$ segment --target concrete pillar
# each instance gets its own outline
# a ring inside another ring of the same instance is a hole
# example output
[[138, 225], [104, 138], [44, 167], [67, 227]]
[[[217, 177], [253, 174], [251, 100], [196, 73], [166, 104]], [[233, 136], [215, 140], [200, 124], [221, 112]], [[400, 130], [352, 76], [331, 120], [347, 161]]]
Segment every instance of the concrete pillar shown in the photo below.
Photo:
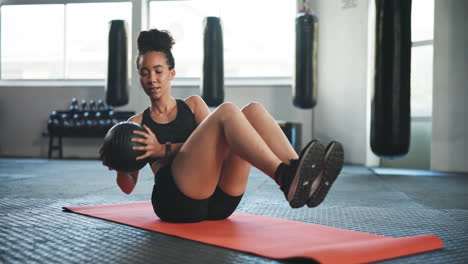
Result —
[[125, 108], [131, 111], [142, 112], [144, 108], [148, 106], [148, 100], [145, 94], [141, 89], [138, 72], [136, 68], [136, 59], [138, 55], [137, 40], [140, 31], [148, 29], [149, 19], [149, 0], [132, 0], [132, 16], [133, 16], [131, 32], [132, 34], [131, 45], [131, 59], [130, 63], [131, 77], [131, 87], [129, 87], [129, 95], [130, 99], [129, 103]]
[[431, 169], [438, 171], [468, 172], [468, 53], [468, 0], [453, 0], [447, 1], [435, 0], [434, 43], [433, 92], [433, 114], [431, 160]]

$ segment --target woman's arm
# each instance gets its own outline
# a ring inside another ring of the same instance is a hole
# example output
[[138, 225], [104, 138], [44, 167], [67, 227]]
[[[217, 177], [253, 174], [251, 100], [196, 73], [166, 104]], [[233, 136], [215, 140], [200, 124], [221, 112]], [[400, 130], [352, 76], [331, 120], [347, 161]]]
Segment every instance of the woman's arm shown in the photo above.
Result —
[[208, 106], [200, 96], [194, 95], [196, 96], [191, 96], [187, 98], [184, 100], [188, 106], [189, 106], [193, 113], [195, 117], [196, 124], [199, 125], [210, 113]]
[[[117, 176], [116, 180], [118, 185], [123, 192], [127, 194], [130, 194], [133, 190], [137, 182], [139, 172], [138, 171], [129, 173], [127, 172], [121, 172], [117, 171]], [[115, 170], [106, 164], [104, 155], [103, 154], [103, 153], [101, 149], [99, 159], [102, 161], [104, 166], [108, 167], [109, 170]]]
[[[131, 193], [136, 185], [139, 173], [138, 171], [129, 173], [127, 172], [121, 172], [117, 171], [117, 173], [116, 180], [117, 184], [124, 193], [129, 194]], [[134, 116], [133, 116], [127, 120], [129, 121], [139, 123], [141, 123], [142, 117], [142, 113], [139, 114]], [[101, 151], [100, 159], [104, 161], [104, 158]], [[109, 170], [113, 170], [113, 169], [109, 167]], [[102, 163], [106, 166], [107, 166], [104, 162]]]
[[[146, 132], [141, 132], [137, 131], [133, 132], [144, 137], [144, 139], [134, 138], [132, 140], [133, 142], [137, 142], [145, 144], [147, 146], [139, 147], [134, 147], [135, 150], [141, 150], [147, 152], [143, 155], [138, 157], [137, 160], [145, 159], [146, 158], [151, 157], [155, 159], [160, 159], [165, 158], [172, 159], [179, 151], [184, 143], [175, 143], [171, 144], [171, 152], [168, 158], [166, 154], [166, 149], [165, 145], [158, 142], [157, 137], [145, 124], [144, 126]], [[196, 124], [199, 125], [209, 114], [209, 108], [200, 96], [191, 96], [184, 100], [187, 104], [194, 114]], [[141, 121], [141, 116], [139, 116], [139, 119], [129, 120], [130, 121]]]
[[128, 119], [127, 121], [134, 122], [140, 124], [142, 124], [143, 114], [144, 113], [140, 113], [138, 114], [133, 116]]

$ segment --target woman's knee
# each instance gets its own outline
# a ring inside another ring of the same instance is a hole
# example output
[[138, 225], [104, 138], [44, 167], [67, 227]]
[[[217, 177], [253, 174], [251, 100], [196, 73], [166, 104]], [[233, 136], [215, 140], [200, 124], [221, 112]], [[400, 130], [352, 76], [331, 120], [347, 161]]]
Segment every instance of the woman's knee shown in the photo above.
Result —
[[224, 102], [226, 103], [222, 103], [217, 109], [217, 111], [239, 111], [239, 108], [234, 104], [230, 102]]
[[251, 102], [242, 108], [242, 113], [247, 117], [253, 117], [257, 116], [261, 113], [266, 111], [265, 107], [261, 104], [257, 102]]
[[225, 118], [233, 114], [240, 114], [241, 112], [239, 108], [234, 104], [232, 103], [227, 102], [222, 104], [215, 110], [216, 111], [212, 114], [216, 114], [218, 116]]

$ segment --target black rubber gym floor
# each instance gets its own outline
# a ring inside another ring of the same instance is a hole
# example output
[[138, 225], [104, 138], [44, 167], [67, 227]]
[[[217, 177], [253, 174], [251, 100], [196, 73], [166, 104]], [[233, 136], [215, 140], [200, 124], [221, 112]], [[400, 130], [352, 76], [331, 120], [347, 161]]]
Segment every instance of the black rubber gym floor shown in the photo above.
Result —
[[[199, 243], [76, 214], [62, 212], [62, 206], [116, 203], [149, 200], [154, 179], [148, 167], [143, 168], [136, 190], [128, 196], [120, 191], [115, 183], [114, 173], [106, 170], [98, 161], [68, 160], [0, 159], [0, 263], [300, 263], [312, 263], [302, 259], [279, 261]], [[444, 249], [381, 262], [386, 263], [468, 263], [468, 175], [407, 171], [375, 170], [359, 166], [346, 166], [323, 204], [317, 208], [291, 209], [274, 182], [257, 170], [252, 170], [248, 189], [238, 211], [335, 227], [397, 237], [421, 234], [435, 234], [444, 240]]]

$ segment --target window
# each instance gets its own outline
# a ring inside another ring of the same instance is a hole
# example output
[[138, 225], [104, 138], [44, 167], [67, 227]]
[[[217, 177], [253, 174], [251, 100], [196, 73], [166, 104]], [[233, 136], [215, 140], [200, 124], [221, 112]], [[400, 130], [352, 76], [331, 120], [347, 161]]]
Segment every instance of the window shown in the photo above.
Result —
[[230, 1], [226, 0], [217, 1], [154, 1], [150, 3], [150, 28], [168, 29], [173, 36], [176, 43], [173, 48], [173, 52], [176, 62], [177, 77], [200, 77], [202, 72], [203, 48], [203, 21], [206, 16], [219, 16], [222, 22], [224, 53], [224, 69], [226, 77], [291, 77], [293, 73], [295, 33], [296, 1], [286, 0], [257, 0], [253, 1], [245, 0]]
[[1, 79], [44, 79], [49, 78], [56, 79], [64, 76], [63, 62], [64, 54], [63, 36], [64, 28], [64, 10], [63, 5], [15, 5], [11, 6], [1, 6]]
[[411, 116], [416, 117], [432, 117], [432, 96], [433, 54], [433, 44], [430, 45], [414, 46], [412, 49], [411, 81]]
[[43, 4], [29, 5], [2, 5], [1, 10], [1, 79], [104, 79], [106, 74], [109, 21], [115, 19], [127, 20], [129, 41], [131, 41], [131, 2], [110, 3]]
[[413, 0], [412, 5], [412, 37], [413, 45], [412, 49], [411, 82], [411, 117], [432, 117], [432, 107], [433, 53], [434, 9], [434, 0]]
[[[129, 42], [131, 48], [131, 32], [132, 12], [131, 1], [119, 0], [35, 0], [5, 0], [1, 6], [0, 37], [0, 80], [51, 80], [74, 79], [104, 79], [106, 74], [108, 23], [114, 19], [122, 19], [127, 21]], [[222, 21], [224, 45], [224, 68], [226, 77], [291, 77], [294, 67], [294, 56], [296, 1], [286, 0], [271, 1], [267, 0], [209, 1], [162, 1], [150, 0], [149, 13], [149, 25], [156, 28], [170, 30], [175, 39], [174, 53], [178, 77], [200, 77], [202, 70], [203, 48], [203, 21], [206, 16], [220, 16]]]

